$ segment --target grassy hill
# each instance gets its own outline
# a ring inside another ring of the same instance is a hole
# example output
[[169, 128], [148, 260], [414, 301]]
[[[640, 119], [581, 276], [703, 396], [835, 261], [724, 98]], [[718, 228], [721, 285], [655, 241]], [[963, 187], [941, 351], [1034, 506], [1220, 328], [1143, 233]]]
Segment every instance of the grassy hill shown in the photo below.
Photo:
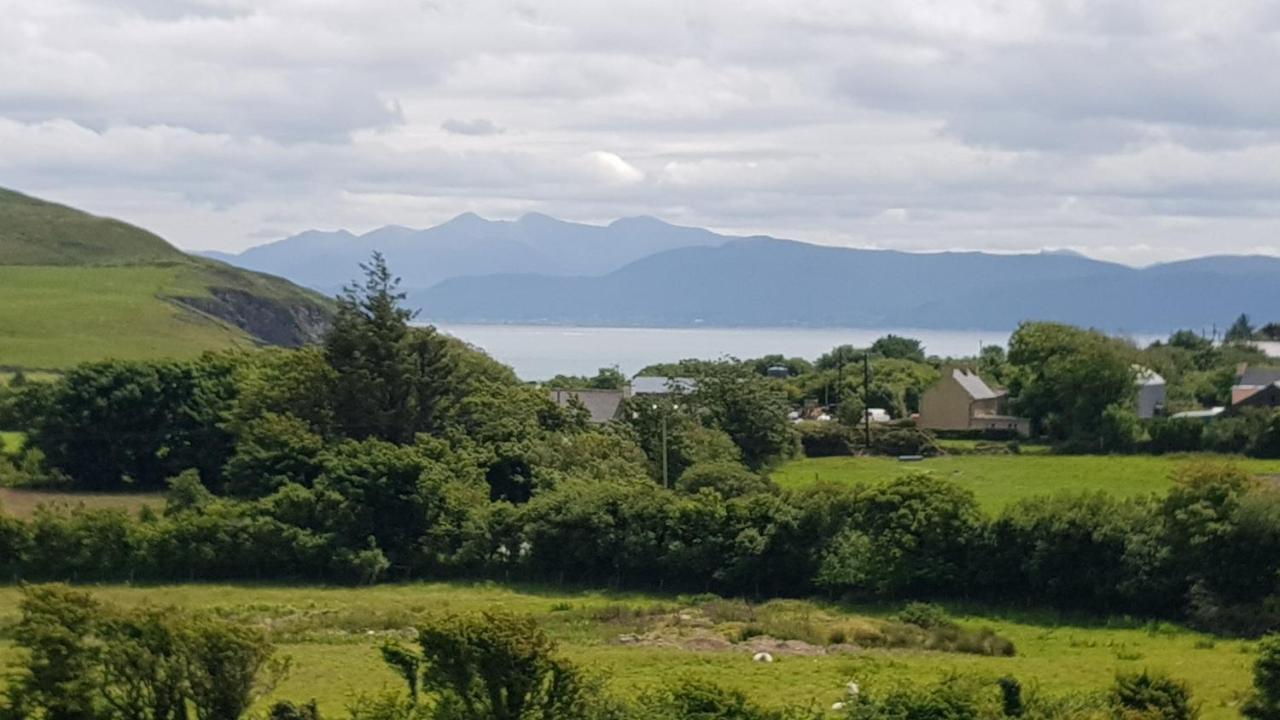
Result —
[[216, 261], [187, 255], [154, 234], [119, 221], [95, 216], [0, 188], [0, 367], [64, 368], [83, 361], [102, 358], [143, 359], [192, 356], [211, 349], [267, 344], [296, 345], [316, 340], [326, 326], [332, 309], [329, 300], [280, 278], [234, 268]]

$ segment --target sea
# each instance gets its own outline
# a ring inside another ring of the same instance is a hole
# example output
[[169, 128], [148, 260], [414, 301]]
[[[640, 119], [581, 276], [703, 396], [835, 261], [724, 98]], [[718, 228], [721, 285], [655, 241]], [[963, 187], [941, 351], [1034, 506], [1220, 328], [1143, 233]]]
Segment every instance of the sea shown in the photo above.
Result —
[[1006, 345], [1012, 331], [962, 331], [911, 329], [803, 328], [667, 328], [441, 324], [438, 329], [482, 349], [509, 366], [524, 380], [546, 380], [558, 374], [593, 375], [601, 368], [615, 366], [628, 376], [651, 364], [688, 359], [752, 358], [774, 353], [813, 360], [834, 347], [845, 344], [862, 347], [889, 333], [921, 340], [928, 354], [946, 357], [976, 356], [983, 345]]

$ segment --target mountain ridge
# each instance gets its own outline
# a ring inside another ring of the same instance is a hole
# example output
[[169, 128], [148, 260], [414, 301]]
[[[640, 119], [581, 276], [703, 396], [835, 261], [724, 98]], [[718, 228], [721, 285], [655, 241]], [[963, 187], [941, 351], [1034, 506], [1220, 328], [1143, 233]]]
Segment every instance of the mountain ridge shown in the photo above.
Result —
[[428, 290], [410, 292], [410, 303], [423, 309], [424, 319], [443, 322], [519, 322], [552, 324], [886, 327], [1009, 330], [1025, 319], [1050, 320], [1133, 331], [1160, 331], [1228, 320], [1243, 312], [1264, 314], [1280, 304], [1280, 258], [1224, 256], [1137, 268], [1071, 254], [992, 254], [976, 252], [913, 253], [820, 246], [771, 238], [744, 238], [712, 248], [687, 248], [649, 256], [602, 277], [561, 278], [524, 273], [450, 279]]
[[293, 346], [317, 341], [328, 326], [334, 309], [331, 300], [282, 278], [183, 253], [158, 235], [115, 219], [96, 216], [68, 206], [35, 198], [12, 190], [0, 189], [0, 360], [0, 365], [54, 368], [105, 357], [144, 358], [187, 356], [219, 348], [268, 344]]
[[420, 230], [392, 224], [357, 235], [345, 230], [327, 231], [309, 230], [235, 254], [211, 252], [201, 254], [250, 269], [286, 276], [312, 288], [334, 291], [350, 280], [359, 263], [366, 261], [373, 251], [381, 251], [409, 288], [425, 288], [452, 277], [530, 271], [555, 275], [595, 275], [607, 273], [650, 254], [680, 247], [715, 245], [733, 238], [702, 229], [673, 225], [651, 217], [621, 218], [603, 226], [564, 221], [544, 214], [530, 212], [514, 220], [489, 220], [472, 213], [463, 213], [443, 223]]

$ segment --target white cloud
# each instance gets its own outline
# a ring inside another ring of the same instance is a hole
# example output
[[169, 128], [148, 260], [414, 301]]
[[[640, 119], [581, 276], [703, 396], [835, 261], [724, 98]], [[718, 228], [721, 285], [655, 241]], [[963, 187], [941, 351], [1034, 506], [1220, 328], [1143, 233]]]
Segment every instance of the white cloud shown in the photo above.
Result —
[[186, 247], [242, 248], [272, 234], [317, 227], [433, 224], [463, 210], [504, 217], [535, 210], [591, 222], [644, 213], [733, 232], [762, 232], [829, 243], [912, 249], [972, 248], [1005, 251], [1054, 246], [1136, 263], [1206, 253], [1273, 251], [1280, 212], [1280, 142], [1279, 7], [1264, 0], [1031, 1], [1011, 4], [994, 0], [877, 2], [734, 0], [624, 2], [459, 0], [368, 0], [350, 3], [304, 0], [0, 0], [0, 183], [141, 223]]

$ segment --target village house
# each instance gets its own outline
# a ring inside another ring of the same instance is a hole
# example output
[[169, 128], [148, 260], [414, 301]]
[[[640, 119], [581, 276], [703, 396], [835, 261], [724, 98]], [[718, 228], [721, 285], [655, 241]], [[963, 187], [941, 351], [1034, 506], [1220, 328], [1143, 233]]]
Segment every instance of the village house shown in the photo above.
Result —
[[1269, 368], [1251, 367], [1243, 363], [1238, 369], [1236, 382], [1231, 391], [1231, 410], [1237, 411], [1249, 408], [1280, 408], [1280, 368]]
[[576, 402], [581, 404], [587, 410], [590, 423], [603, 424], [621, 418], [621, 411], [624, 401], [632, 395], [629, 387], [618, 390], [590, 389], [557, 389], [549, 390], [550, 397], [559, 407], [566, 408], [571, 406]]
[[943, 371], [943, 377], [922, 394], [917, 425], [925, 429], [944, 431], [992, 431], [1013, 432], [1021, 436], [1030, 435], [1030, 423], [1027, 419], [1010, 415], [1008, 409], [1008, 395], [1006, 391], [993, 389], [976, 373], [961, 367]]
[[1167, 393], [1167, 383], [1163, 377], [1151, 369], [1139, 366], [1134, 366], [1137, 386], [1136, 411], [1140, 419], [1148, 420], [1164, 413]]
[[646, 376], [636, 376], [631, 383], [631, 390], [634, 395], [647, 395], [662, 396], [674, 394], [688, 394], [694, 392], [697, 387], [697, 382], [694, 378], [680, 377]]

